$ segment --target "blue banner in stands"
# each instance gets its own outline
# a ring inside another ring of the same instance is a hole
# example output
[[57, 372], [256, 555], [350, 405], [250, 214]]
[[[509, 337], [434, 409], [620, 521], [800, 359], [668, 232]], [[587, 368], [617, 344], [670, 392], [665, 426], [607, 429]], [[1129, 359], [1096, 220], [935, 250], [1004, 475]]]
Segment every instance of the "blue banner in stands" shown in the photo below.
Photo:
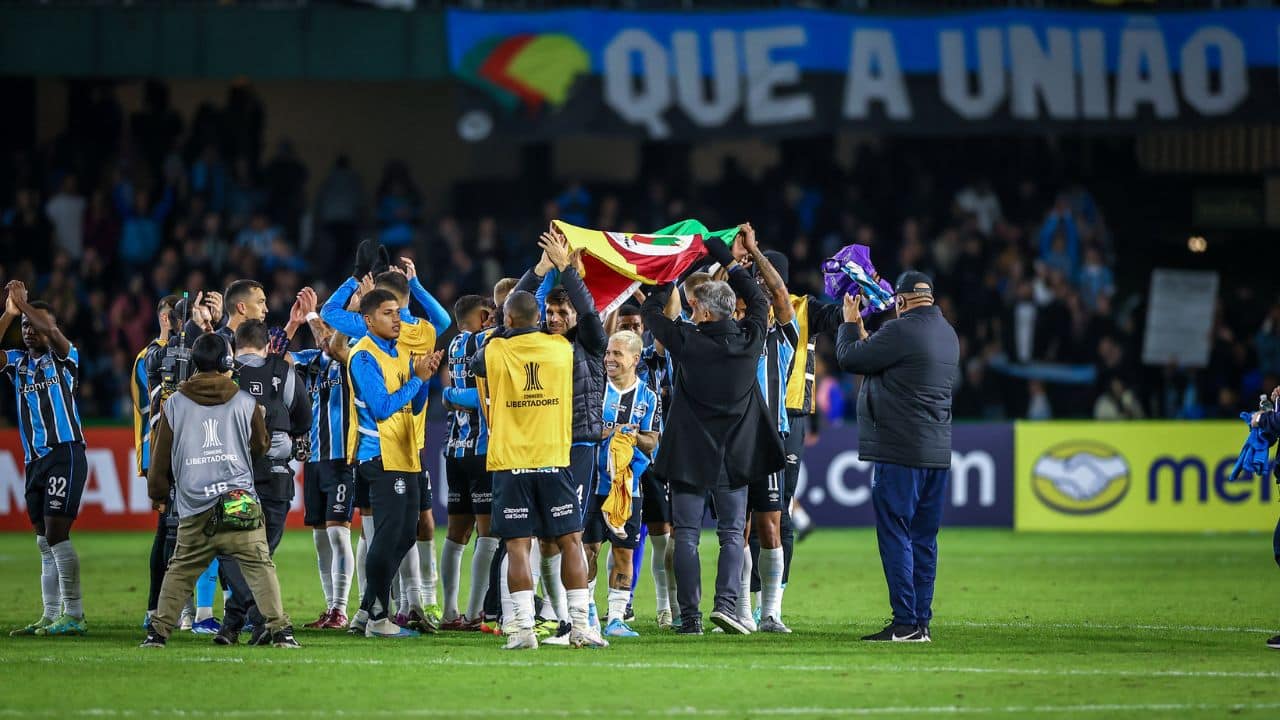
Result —
[[1276, 117], [1280, 111], [1277, 71], [1280, 10], [1230, 10], [1207, 12], [1063, 12], [1010, 10], [900, 18], [801, 10], [657, 13], [580, 10], [553, 12], [486, 12], [450, 10], [447, 19], [450, 69], [462, 83], [459, 134], [475, 142], [497, 135], [543, 136], [578, 132], [634, 135], [654, 139], [727, 134], [828, 132], [842, 127], [936, 133], [1068, 130], [1106, 132], [1158, 125], [1182, 125]]

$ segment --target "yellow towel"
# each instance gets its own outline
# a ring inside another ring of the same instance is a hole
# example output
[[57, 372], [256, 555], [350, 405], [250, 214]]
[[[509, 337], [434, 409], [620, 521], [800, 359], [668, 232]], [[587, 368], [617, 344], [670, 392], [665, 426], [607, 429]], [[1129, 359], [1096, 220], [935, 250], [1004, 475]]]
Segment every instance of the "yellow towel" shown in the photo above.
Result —
[[632, 490], [633, 480], [631, 463], [636, 445], [636, 435], [632, 433], [614, 432], [609, 442], [607, 467], [612, 480], [608, 495], [602, 505], [602, 513], [611, 530], [622, 539], [626, 538], [625, 526], [632, 513]]

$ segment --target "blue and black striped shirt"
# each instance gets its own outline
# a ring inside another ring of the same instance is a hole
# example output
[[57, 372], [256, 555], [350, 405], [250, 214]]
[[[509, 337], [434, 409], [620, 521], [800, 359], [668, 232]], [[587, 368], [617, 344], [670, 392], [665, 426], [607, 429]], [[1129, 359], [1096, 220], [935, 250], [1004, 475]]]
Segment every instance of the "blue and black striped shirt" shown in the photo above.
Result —
[[57, 358], [51, 350], [37, 357], [28, 351], [6, 350], [3, 372], [14, 383], [18, 418], [18, 426], [24, 448], [25, 462], [29, 463], [48, 454], [55, 445], [70, 442], [84, 442], [75, 394], [78, 383], [79, 359], [78, 349], [72, 344], [66, 358]]
[[445, 397], [455, 408], [450, 414], [447, 446], [445, 452], [447, 457], [460, 458], [487, 454], [489, 430], [483, 414], [479, 410], [479, 401], [475, 378], [470, 368], [473, 358], [489, 337], [492, 329], [485, 329], [475, 333], [463, 331], [454, 337], [449, 345], [447, 356], [450, 371], [451, 385], [445, 392]]
[[312, 421], [310, 433], [311, 451], [309, 462], [343, 460], [347, 457], [345, 445], [350, 421], [350, 389], [344, 365], [317, 348], [292, 353], [296, 365], [303, 373], [306, 387], [311, 399]]

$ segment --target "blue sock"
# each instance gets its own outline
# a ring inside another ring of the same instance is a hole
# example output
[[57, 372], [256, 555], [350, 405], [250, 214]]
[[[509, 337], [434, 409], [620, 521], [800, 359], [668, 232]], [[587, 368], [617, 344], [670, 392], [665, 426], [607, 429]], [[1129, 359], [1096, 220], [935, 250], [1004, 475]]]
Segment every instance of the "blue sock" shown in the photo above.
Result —
[[217, 587], [218, 577], [218, 560], [215, 558], [210, 565], [197, 581], [195, 588], [196, 607], [201, 608], [208, 608], [212, 607]]
[[634, 592], [642, 569], [646, 543], [648, 535], [647, 525], [643, 525], [641, 531], [637, 547], [633, 553], [633, 570], [631, 588], [631, 597], [627, 604], [632, 604], [634, 598]]

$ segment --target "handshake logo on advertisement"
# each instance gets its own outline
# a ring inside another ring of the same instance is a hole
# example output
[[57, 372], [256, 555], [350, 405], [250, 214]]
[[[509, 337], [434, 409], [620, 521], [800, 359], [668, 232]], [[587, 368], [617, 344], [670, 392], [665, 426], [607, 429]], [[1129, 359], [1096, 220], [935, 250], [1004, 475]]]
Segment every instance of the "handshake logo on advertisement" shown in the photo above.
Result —
[[1121, 500], [1129, 489], [1131, 472], [1127, 460], [1117, 451], [1102, 444], [1090, 442], [1068, 442], [1050, 449], [1038, 458], [1033, 468], [1033, 488], [1039, 498], [1053, 509], [1072, 514], [1091, 514], [1105, 510]]

